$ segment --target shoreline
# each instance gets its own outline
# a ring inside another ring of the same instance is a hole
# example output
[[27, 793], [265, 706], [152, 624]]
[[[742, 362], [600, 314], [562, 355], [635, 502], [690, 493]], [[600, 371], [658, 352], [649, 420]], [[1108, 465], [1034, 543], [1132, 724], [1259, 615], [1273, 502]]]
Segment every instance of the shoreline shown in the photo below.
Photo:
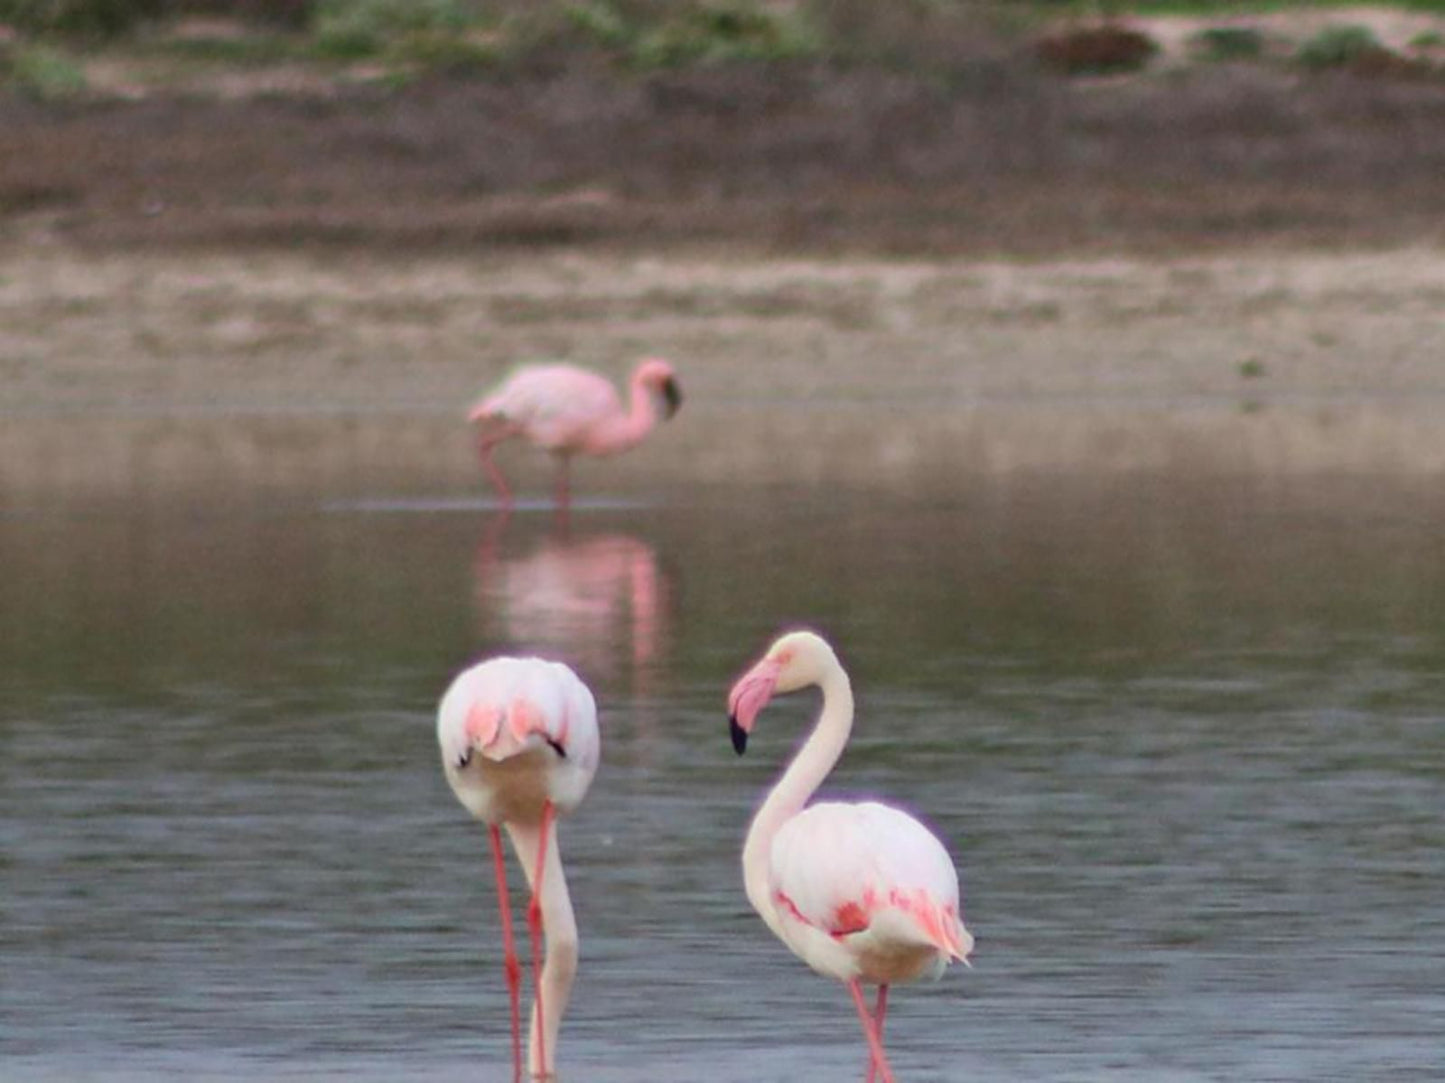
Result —
[[[159, 253], [99, 256], [67, 247], [0, 248], [0, 498], [10, 505], [134, 496], [299, 495], [476, 491], [479, 475], [464, 418], [466, 405], [518, 362], [556, 357], [596, 367], [618, 381], [639, 357], [656, 353], [676, 363], [688, 402], [679, 417], [626, 457], [579, 464], [579, 484], [623, 492], [758, 479], [926, 494], [944, 492], [961, 476], [998, 480], [1035, 474], [1290, 477], [1368, 475], [1412, 482], [1445, 475], [1445, 323], [1445, 251], [1419, 247], [1386, 252], [1252, 252], [1173, 259], [1122, 258], [1009, 261], [778, 258], [738, 251], [615, 255], [584, 250], [463, 257]], [[520, 447], [504, 449], [505, 469], [524, 485], [547, 486], [547, 457]]]

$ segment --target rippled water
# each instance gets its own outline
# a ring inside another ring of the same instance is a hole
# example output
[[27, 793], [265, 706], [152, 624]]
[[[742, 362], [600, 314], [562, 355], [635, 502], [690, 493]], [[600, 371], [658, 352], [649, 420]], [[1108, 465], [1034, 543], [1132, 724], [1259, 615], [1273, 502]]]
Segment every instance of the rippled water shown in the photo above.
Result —
[[1445, 620], [1444, 505], [1437, 494], [1368, 481], [1269, 483], [1207, 477], [1093, 480], [1085, 476], [960, 482], [931, 500], [851, 496], [837, 488], [715, 489], [583, 502], [565, 530], [544, 507], [502, 518], [458, 494], [309, 503], [14, 509], [0, 520], [0, 663], [4, 903], [0, 931], [5, 1079], [295, 1078], [508, 1080], [505, 1000], [485, 837], [447, 791], [433, 743], [433, 706], [453, 671], [482, 654], [525, 647], [573, 661], [602, 704], [605, 761], [587, 802], [563, 827], [561, 844], [582, 931], [582, 968], [562, 1040], [564, 1078], [574, 1081], [862, 1079], [862, 1045], [846, 994], [795, 962], [746, 907], [736, 856], [749, 813], [810, 716], [814, 701], [798, 696], [770, 707], [745, 760], [732, 755], [722, 705], [728, 683], [782, 625], [805, 621], [827, 631], [854, 675], [860, 722], [829, 791], [883, 796], [922, 811], [950, 842], [979, 944], [974, 968], [895, 996], [888, 1037], [900, 1081], [1436, 1079], [1445, 1053]]

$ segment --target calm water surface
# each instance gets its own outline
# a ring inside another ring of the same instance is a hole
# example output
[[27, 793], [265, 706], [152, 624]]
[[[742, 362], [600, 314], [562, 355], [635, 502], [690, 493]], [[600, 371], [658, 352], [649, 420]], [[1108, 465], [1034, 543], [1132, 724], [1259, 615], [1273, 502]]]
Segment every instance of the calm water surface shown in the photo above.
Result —
[[743, 761], [730, 751], [722, 702], [730, 682], [781, 626], [804, 621], [827, 631], [854, 675], [860, 724], [828, 791], [886, 797], [923, 812], [947, 840], [961, 870], [977, 965], [895, 996], [889, 1038], [900, 1080], [1435, 1080], [1445, 1059], [1445, 500], [1372, 482], [1266, 484], [1205, 477], [1129, 481], [1058, 477], [971, 483], [932, 499], [884, 499], [818, 489], [675, 491], [583, 503], [564, 530], [547, 510], [526, 508], [506, 520], [457, 495], [319, 503], [11, 509], [0, 520], [0, 676], [3, 1066], [4, 1079], [509, 1079], [505, 1003], [485, 836], [447, 791], [434, 746], [433, 706], [452, 673], [481, 654], [526, 648], [570, 660], [592, 684], [603, 710], [604, 763], [586, 805], [563, 826], [561, 843], [582, 930], [583, 965], [562, 1041], [566, 1080], [861, 1080], [862, 1045], [846, 994], [795, 962], [746, 907], [737, 862], [747, 817], [816, 707], [806, 696], [776, 702]]

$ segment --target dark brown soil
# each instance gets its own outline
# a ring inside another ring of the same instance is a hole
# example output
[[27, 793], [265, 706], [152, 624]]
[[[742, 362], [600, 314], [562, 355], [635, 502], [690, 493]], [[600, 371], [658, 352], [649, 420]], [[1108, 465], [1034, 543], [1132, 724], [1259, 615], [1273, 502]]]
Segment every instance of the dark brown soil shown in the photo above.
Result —
[[736, 68], [640, 78], [584, 69], [506, 80], [436, 78], [401, 89], [335, 88], [332, 93], [224, 99], [163, 97], [60, 106], [11, 97], [0, 100], [0, 237], [47, 235], [99, 247], [368, 245], [463, 250], [501, 245], [739, 243], [768, 250], [1049, 254], [1070, 251], [1178, 251], [1264, 245], [1347, 246], [1445, 242], [1445, 81], [1346, 75], [1302, 76], [1267, 67], [1218, 66], [1113, 80], [1067, 81], [1012, 61], [979, 63], [948, 90], [901, 74]]

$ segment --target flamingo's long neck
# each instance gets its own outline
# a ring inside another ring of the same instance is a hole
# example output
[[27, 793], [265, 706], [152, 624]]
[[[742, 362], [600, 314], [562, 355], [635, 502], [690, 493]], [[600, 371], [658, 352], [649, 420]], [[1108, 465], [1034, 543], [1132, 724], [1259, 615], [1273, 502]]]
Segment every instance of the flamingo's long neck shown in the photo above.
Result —
[[591, 442], [595, 453], [608, 453], [626, 450], [638, 444], [653, 428], [657, 421], [656, 406], [649, 391], [635, 374], [630, 383], [630, 397], [627, 411], [613, 416], [606, 424], [599, 426]]
[[768, 865], [772, 841], [780, 828], [802, 809], [839, 759], [848, 741], [853, 720], [854, 704], [849, 679], [839, 663], [831, 658], [819, 683], [823, 697], [821, 712], [811, 734], [757, 812], [750, 827], [743, 851], [743, 865], [746, 892], [755, 909], [771, 924], [773, 908]]

